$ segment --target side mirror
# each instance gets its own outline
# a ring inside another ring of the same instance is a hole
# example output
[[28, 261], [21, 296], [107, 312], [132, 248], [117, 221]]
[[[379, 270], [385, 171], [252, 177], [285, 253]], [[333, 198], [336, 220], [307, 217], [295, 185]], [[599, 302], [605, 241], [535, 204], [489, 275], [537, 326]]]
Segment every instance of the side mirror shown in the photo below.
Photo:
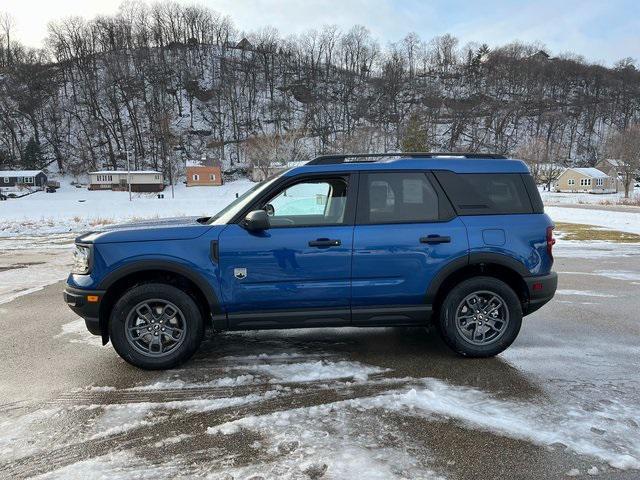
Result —
[[266, 204], [264, 207], [264, 209], [268, 215], [268, 216], [272, 216], [275, 214], [275, 210], [272, 204]]
[[255, 210], [248, 213], [245, 218], [242, 222], [242, 226], [249, 231], [259, 231], [266, 230], [270, 228], [270, 223], [268, 215], [264, 210]]

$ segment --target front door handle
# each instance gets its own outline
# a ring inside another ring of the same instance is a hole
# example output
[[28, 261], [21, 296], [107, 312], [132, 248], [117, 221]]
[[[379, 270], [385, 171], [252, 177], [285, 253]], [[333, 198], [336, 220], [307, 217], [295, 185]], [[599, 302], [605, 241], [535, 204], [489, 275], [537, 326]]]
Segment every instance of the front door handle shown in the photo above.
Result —
[[318, 239], [307, 242], [310, 247], [324, 247], [339, 246], [341, 245], [341, 241], [337, 239], [320, 238]]
[[420, 243], [432, 244], [449, 243], [451, 242], [451, 236], [429, 235], [428, 236], [422, 237], [420, 239]]

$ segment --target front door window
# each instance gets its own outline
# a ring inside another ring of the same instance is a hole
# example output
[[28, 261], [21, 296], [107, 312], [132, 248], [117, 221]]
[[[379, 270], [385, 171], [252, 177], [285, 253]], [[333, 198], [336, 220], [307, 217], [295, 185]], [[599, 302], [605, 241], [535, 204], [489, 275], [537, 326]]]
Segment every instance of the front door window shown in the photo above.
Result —
[[343, 177], [333, 179], [309, 180], [294, 184], [281, 191], [265, 203], [264, 208], [271, 217], [271, 223], [272, 227], [301, 226], [338, 225], [343, 223], [346, 205], [347, 182]]

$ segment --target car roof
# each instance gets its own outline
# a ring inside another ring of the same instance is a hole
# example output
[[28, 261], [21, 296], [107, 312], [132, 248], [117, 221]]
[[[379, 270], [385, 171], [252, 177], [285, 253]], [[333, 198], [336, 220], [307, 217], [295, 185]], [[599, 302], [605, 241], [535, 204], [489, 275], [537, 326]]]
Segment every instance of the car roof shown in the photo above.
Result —
[[337, 172], [341, 173], [355, 171], [382, 171], [405, 170], [446, 170], [458, 173], [529, 173], [528, 167], [522, 160], [505, 158], [473, 158], [439, 157], [404, 157], [392, 158], [380, 161], [353, 161], [341, 163], [331, 163], [304, 165], [292, 168], [283, 174], [286, 176], [293, 176], [306, 173], [324, 173]]

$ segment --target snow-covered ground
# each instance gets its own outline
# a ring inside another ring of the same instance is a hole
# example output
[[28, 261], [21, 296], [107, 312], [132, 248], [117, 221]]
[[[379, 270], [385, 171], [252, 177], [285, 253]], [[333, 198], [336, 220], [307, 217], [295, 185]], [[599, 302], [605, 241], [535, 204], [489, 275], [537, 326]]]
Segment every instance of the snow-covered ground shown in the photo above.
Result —
[[[314, 479], [439, 479], [445, 477], [433, 470], [437, 460], [414, 435], [408, 425], [452, 425], [466, 430], [470, 436], [485, 433], [487, 439], [503, 437], [582, 457], [585, 468], [577, 473], [640, 470], [640, 436], [636, 404], [631, 396], [616, 390], [604, 392], [593, 384], [584, 391], [574, 388], [567, 398], [561, 384], [540, 399], [524, 399], [432, 377], [406, 377], [391, 369], [357, 361], [335, 351], [335, 345], [300, 345], [298, 351], [290, 342], [267, 339], [252, 343], [250, 334], [230, 333], [220, 340], [215, 350], [233, 354], [203, 358], [186, 369], [161, 373], [159, 380], [122, 388], [110, 384], [90, 385], [69, 394], [66, 400], [0, 422], [0, 461], [11, 461], [31, 472], [28, 460], [56, 452], [54, 464], [64, 464], [38, 478], [46, 479], [87, 478], [200, 478], [217, 478]], [[592, 361], [606, 355], [600, 349], [585, 351], [584, 344], [546, 351], [556, 361], [578, 362], [586, 355]], [[539, 362], [526, 348], [513, 347], [504, 357], [516, 367], [527, 369], [530, 361]], [[147, 460], [149, 446], [173, 452], [154, 462]], [[91, 457], [81, 453], [90, 450], [105, 451], [105, 439], [121, 446]], [[638, 355], [637, 347], [630, 346], [627, 355]], [[333, 400], [318, 401], [323, 392]]]
[[[574, 204], [615, 204], [623, 199], [624, 199], [624, 192], [620, 192], [611, 194], [568, 193], [550, 192], [539, 188], [540, 193], [545, 204], [549, 205]], [[630, 193], [630, 199], [636, 199], [640, 198], [640, 187], [636, 187], [634, 191]]]
[[637, 207], [637, 211], [626, 211], [622, 212], [607, 210], [599, 210], [596, 205], [592, 208], [576, 208], [553, 206], [545, 206], [545, 212], [556, 222], [560, 222], [592, 225], [604, 228], [631, 233], [640, 234], [640, 207]]
[[[0, 202], [0, 236], [35, 235], [70, 232], [75, 233], [84, 231], [99, 225], [154, 218], [182, 216], [213, 215], [233, 200], [237, 194], [241, 194], [254, 184], [248, 180], [237, 180], [218, 187], [187, 187], [181, 183], [175, 187], [175, 198], [171, 198], [171, 188], [164, 189], [164, 199], [157, 198], [157, 194], [133, 193], [133, 200], [129, 201], [128, 192], [92, 191], [71, 185], [69, 179], [62, 178], [60, 188], [54, 195], [40, 192], [21, 198]], [[640, 233], [640, 211], [617, 212], [606, 210], [598, 210], [597, 204], [606, 201], [614, 203], [623, 194], [599, 195], [576, 193], [558, 193], [541, 191], [547, 212], [555, 221], [590, 224], [632, 233]], [[563, 208], [562, 204], [573, 205], [578, 204], [593, 205], [593, 209], [578, 210], [574, 208]], [[640, 197], [640, 188], [633, 194]]]
[[152, 218], [184, 216], [212, 216], [233, 200], [236, 194], [241, 194], [254, 184], [248, 180], [240, 180], [227, 183], [219, 187], [187, 187], [181, 183], [175, 187], [175, 198], [172, 198], [171, 188], [166, 188], [162, 193], [165, 198], [159, 199], [155, 193], [134, 193], [130, 202], [128, 192], [100, 191], [90, 191], [85, 188], [77, 188], [64, 178], [60, 188], [53, 194], [38, 192], [25, 197], [0, 202], [0, 235], [44, 234], [68, 232], [80, 232], [102, 224]]

